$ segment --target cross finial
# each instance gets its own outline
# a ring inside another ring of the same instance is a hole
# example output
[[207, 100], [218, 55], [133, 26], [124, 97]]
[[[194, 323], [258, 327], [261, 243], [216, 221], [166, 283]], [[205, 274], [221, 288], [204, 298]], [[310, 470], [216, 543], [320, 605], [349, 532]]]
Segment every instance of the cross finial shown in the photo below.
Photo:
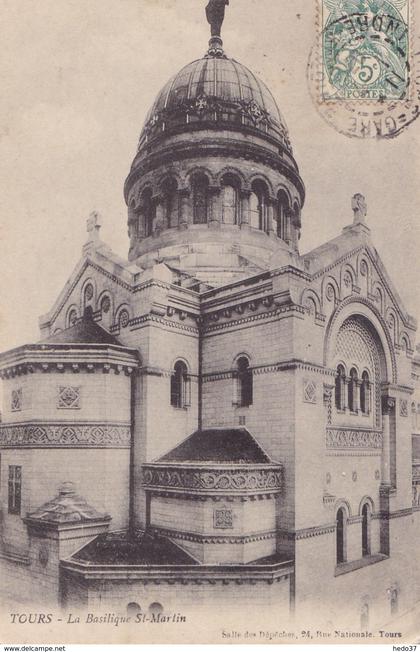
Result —
[[366, 218], [367, 212], [367, 207], [366, 198], [360, 193], [356, 193], [352, 198], [352, 209], [354, 213], [354, 224], [364, 223]]
[[92, 211], [86, 221], [86, 226], [88, 234], [88, 241], [99, 240], [99, 231], [101, 227], [101, 223], [100, 214], [96, 211]]

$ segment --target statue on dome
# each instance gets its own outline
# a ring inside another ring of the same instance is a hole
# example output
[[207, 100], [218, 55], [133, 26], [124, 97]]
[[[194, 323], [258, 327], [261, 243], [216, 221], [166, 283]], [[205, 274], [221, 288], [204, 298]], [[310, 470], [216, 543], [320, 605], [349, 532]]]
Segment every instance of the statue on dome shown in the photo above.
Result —
[[207, 20], [211, 26], [211, 36], [214, 37], [214, 36], [221, 37], [221, 29], [224, 19], [225, 13], [225, 9], [226, 5], [229, 5], [229, 0], [209, 0], [208, 4], [206, 8], [206, 12]]
[[352, 209], [354, 213], [354, 224], [360, 223], [364, 223], [367, 213], [367, 203], [365, 197], [360, 193], [356, 193], [352, 198]]

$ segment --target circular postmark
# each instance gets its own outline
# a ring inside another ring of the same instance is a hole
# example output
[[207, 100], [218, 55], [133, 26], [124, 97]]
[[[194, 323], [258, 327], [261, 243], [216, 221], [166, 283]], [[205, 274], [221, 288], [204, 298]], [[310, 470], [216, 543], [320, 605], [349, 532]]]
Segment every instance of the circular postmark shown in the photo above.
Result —
[[409, 0], [318, 0], [321, 4], [319, 33], [315, 44], [311, 51], [307, 68], [309, 89], [316, 108], [327, 123], [346, 136], [364, 138], [393, 138], [407, 128], [420, 114], [420, 40], [410, 36], [410, 25]]

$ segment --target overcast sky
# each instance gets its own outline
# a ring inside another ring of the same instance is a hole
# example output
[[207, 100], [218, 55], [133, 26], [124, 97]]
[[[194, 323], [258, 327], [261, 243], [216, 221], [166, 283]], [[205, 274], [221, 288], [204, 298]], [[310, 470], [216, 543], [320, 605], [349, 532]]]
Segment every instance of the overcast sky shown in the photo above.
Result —
[[[5, 0], [1, 3], [2, 41], [0, 76], [3, 97], [0, 118], [1, 299], [0, 322], [2, 349], [39, 339], [38, 316], [48, 311], [79, 259], [86, 236], [85, 221], [92, 209], [103, 215], [102, 238], [118, 253], [126, 257], [128, 249], [125, 206], [122, 191], [145, 115], [159, 89], [180, 67], [204, 54], [210, 32], [204, 14], [205, 0]], [[352, 220], [351, 197], [356, 191], [367, 195], [368, 221], [375, 244], [409, 312], [420, 317], [419, 276], [420, 120], [393, 141], [348, 139], [323, 122], [310, 98], [306, 80], [307, 59], [315, 37], [315, 3], [310, 0], [229, 0], [223, 32], [226, 53], [248, 66], [269, 85], [287, 122], [296, 157], [307, 191], [300, 251], [305, 252], [338, 234]]]

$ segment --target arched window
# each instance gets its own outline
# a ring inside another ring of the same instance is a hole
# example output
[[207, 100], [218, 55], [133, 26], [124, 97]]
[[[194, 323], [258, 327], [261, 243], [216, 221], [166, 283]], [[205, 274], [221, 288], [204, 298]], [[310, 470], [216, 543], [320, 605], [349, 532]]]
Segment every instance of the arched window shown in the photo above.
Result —
[[365, 630], [369, 628], [369, 606], [366, 602], [362, 607], [361, 612], [361, 630]]
[[237, 364], [237, 406], [247, 407], [253, 404], [253, 376], [252, 371], [249, 367], [249, 361], [244, 355], [238, 359]]
[[237, 185], [234, 180], [229, 176], [225, 176], [222, 181], [222, 221], [226, 224], [239, 224], [239, 206]]
[[71, 309], [68, 315], [68, 327], [70, 327], [76, 324], [78, 318], [76, 309]]
[[141, 208], [141, 212], [143, 216], [144, 222], [144, 229], [145, 237], [149, 237], [153, 234], [154, 222], [156, 214], [156, 207], [153, 201], [152, 196], [152, 191], [148, 189], [144, 191], [142, 197]]
[[346, 405], [345, 402], [345, 370], [342, 365], [338, 365], [335, 380], [335, 403], [337, 410], [345, 410]]
[[90, 305], [93, 299], [94, 295], [94, 289], [92, 284], [88, 283], [85, 287], [84, 291], [83, 304], [84, 310], [86, 310], [86, 307]]
[[249, 223], [252, 228], [268, 231], [267, 222], [267, 214], [268, 194], [267, 189], [264, 183], [260, 181], [255, 181], [252, 186], [252, 192], [250, 198], [250, 216]]
[[348, 387], [348, 407], [351, 412], [357, 412], [358, 408], [357, 395], [357, 384], [358, 378], [356, 369], [352, 368], [350, 372], [350, 381]]
[[127, 616], [134, 617], [134, 619], [137, 615], [137, 614], [141, 613], [141, 608], [139, 604], [135, 602], [131, 602], [127, 604], [126, 613], [127, 611]]
[[337, 565], [346, 561], [346, 540], [345, 542], [346, 534], [346, 513], [344, 507], [338, 509], [336, 517], [336, 557]]
[[413, 402], [411, 406], [411, 412], [412, 426], [412, 430], [415, 431], [417, 430], [417, 415], [416, 404]]
[[277, 233], [278, 237], [285, 241], [290, 240], [290, 208], [289, 197], [285, 191], [281, 190], [278, 194], [277, 199]]
[[371, 514], [370, 506], [368, 503], [364, 503], [362, 510], [362, 555], [367, 556], [371, 554], [370, 536]]
[[171, 394], [170, 398], [172, 406], [176, 408], [187, 408], [190, 404], [190, 381], [186, 364], [180, 360], [175, 363], [171, 378]]
[[368, 371], [364, 371], [362, 375], [362, 380], [360, 388], [360, 409], [363, 414], [370, 414], [370, 383]]
[[165, 227], [170, 228], [178, 226], [179, 220], [179, 200], [177, 190], [177, 185], [175, 179], [170, 179], [165, 184], [163, 188], [165, 220]]
[[207, 178], [203, 175], [197, 175], [193, 180], [192, 186], [193, 194], [193, 220], [194, 224], [203, 224], [207, 223], [208, 217], [209, 194], [208, 189], [209, 184]]

